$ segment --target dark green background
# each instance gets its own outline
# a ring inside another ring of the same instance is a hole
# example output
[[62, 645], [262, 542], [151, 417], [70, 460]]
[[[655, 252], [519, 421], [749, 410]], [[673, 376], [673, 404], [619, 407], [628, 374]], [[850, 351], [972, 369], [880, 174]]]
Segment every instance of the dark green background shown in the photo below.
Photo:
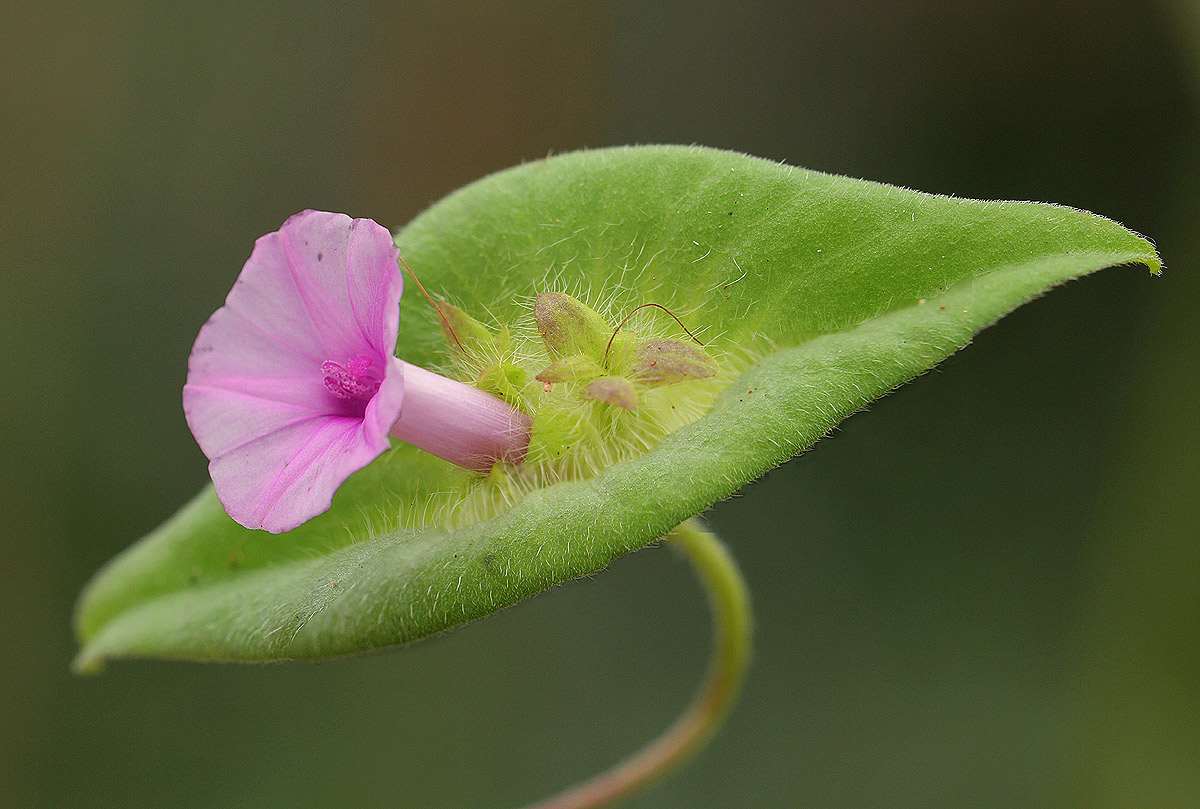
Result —
[[223, 298], [255, 239], [306, 206], [371, 217], [394, 229], [446, 192], [489, 171], [552, 152], [618, 143], [695, 142], [944, 194], [1053, 201], [1098, 211], [1155, 238], [1169, 269], [1157, 280], [1136, 269], [1107, 270], [1023, 308], [938, 369], [849, 421], [833, 436], [708, 515], [742, 561], [756, 598], [759, 652], [742, 705], [700, 760], [631, 807], [1200, 807], [1200, 332], [1198, 328], [1200, 11], [1194, 2], [823, 2], [241, 3], [221, 2], [0, 3], [0, 381], [0, 549], [0, 805], [18, 807], [515, 807], [594, 772], [648, 739], [680, 710], [703, 670], [709, 625], [701, 595], [674, 552], [653, 548], [478, 624], [406, 649], [330, 664], [245, 667], [121, 662], [96, 679], [70, 677], [72, 599], [95, 568], [171, 513], [205, 482], [205, 464], [183, 421], [178, 397], [194, 333]]

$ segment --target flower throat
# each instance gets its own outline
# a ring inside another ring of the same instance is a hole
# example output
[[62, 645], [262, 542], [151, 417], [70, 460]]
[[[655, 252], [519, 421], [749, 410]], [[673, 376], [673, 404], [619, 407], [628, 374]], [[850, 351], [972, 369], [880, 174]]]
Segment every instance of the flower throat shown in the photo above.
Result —
[[324, 375], [323, 381], [326, 388], [332, 395], [343, 400], [351, 400], [368, 399], [377, 392], [381, 384], [381, 380], [375, 372], [371, 359], [365, 355], [358, 355], [343, 365], [332, 360], [323, 362], [320, 368]]

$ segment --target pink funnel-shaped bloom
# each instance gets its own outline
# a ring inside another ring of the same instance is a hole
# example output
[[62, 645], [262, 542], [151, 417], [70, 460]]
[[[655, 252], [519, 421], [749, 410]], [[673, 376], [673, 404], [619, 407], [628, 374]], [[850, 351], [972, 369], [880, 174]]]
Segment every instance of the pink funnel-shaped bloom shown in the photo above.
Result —
[[307, 210], [288, 219], [278, 232], [261, 236], [224, 304], [201, 329], [191, 353], [182, 402], [189, 427], [207, 457], [216, 492], [227, 513], [242, 525], [277, 533], [291, 529], [329, 508], [335, 491], [351, 475], [389, 448], [388, 432], [400, 414], [404, 397], [403, 364], [395, 357], [403, 283], [391, 234], [372, 220]]

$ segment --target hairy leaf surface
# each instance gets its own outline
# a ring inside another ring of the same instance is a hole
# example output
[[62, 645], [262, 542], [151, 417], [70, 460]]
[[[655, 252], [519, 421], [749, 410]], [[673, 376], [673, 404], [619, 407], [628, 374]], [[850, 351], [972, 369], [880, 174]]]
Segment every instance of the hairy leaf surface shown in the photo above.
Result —
[[[1160, 269], [1155, 250], [1145, 239], [1098, 215], [1045, 204], [954, 199], [784, 166], [755, 158], [697, 147], [631, 147], [563, 155], [501, 172], [462, 189], [425, 212], [398, 235], [401, 252], [428, 288], [491, 328], [510, 327], [513, 341], [534, 340], [533, 299], [539, 292], [563, 291], [614, 317], [649, 302], [669, 308], [724, 364], [723, 390], [705, 402], [703, 414], [654, 445], [587, 475], [566, 474], [479, 508], [489, 489], [440, 461], [399, 445], [343, 485], [331, 511], [282, 536], [241, 528], [225, 516], [210, 489], [103, 569], [82, 597], [76, 623], [84, 647], [76, 665], [89, 670], [111, 656], [150, 656], [210, 660], [262, 660], [333, 657], [411, 641], [487, 614], [557, 583], [589, 573], [642, 546], [806, 448], [848, 415], [966, 345], [976, 332], [1052, 286], [1108, 266], [1136, 263]], [[454, 372], [453, 354], [427, 304], [411, 293], [403, 303], [399, 355], [411, 362]], [[482, 518], [455, 503], [455, 492], [468, 492]]]

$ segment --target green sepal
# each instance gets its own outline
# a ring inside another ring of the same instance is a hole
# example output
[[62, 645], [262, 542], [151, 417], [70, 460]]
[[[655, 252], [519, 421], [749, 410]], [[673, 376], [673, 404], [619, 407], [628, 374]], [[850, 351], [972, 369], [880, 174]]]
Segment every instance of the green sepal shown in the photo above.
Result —
[[635, 411], [638, 406], [638, 397], [631, 382], [623, 377], [613, 376], [606, 376], [595, 380], [588, 384], [584, 393], [585, 398], [615, 406], [630, 411]]
[[600, 363], [604, 363], [604, 353], [614, 329], [595, 311], [574, 297], [561, 292], [544, 292], [537, 295], [534, 307], [534, 319], [539, 332], [551, 357], [556, 358], [582, 353]]
[[481, 323], [464, 312], [461, 308], [445, 302], [438, 302], [437, 307], [441, 316], [438, 320], [445, 340], [453, 348], [468, 355], [487, 355], [489, 351], [493, 353], [499, 348], [497, 336]]
[[699, 346], [671, 339], [657, 339], [644, 342], [636, 350], [628, 373], [640, 386], [651, 388], [692, 380], [706, 379], [715, 376], [719, 370], [717, 362]]
[[586, 383], [606, 374], [606, 370], [592, 358], [582, 354], [577, 354], [557, 359], [536, 375], [536, 379], [545, 383], [578, 382]]
[[594, 442], [599, 436], [586, 410], [581, 410], [578, 402], [551, 400], [540, 407], [533, 420], [530, 444], [527, 458], [532, 461], [559, 459], [579, 445]]
[[475, 386], [500, 398], [516, 409], [526, 412], [530, 409], [534, 383], [525, 369], [511, 362], [502, 361], [493, 364], [480, 373], [476, 381]]

